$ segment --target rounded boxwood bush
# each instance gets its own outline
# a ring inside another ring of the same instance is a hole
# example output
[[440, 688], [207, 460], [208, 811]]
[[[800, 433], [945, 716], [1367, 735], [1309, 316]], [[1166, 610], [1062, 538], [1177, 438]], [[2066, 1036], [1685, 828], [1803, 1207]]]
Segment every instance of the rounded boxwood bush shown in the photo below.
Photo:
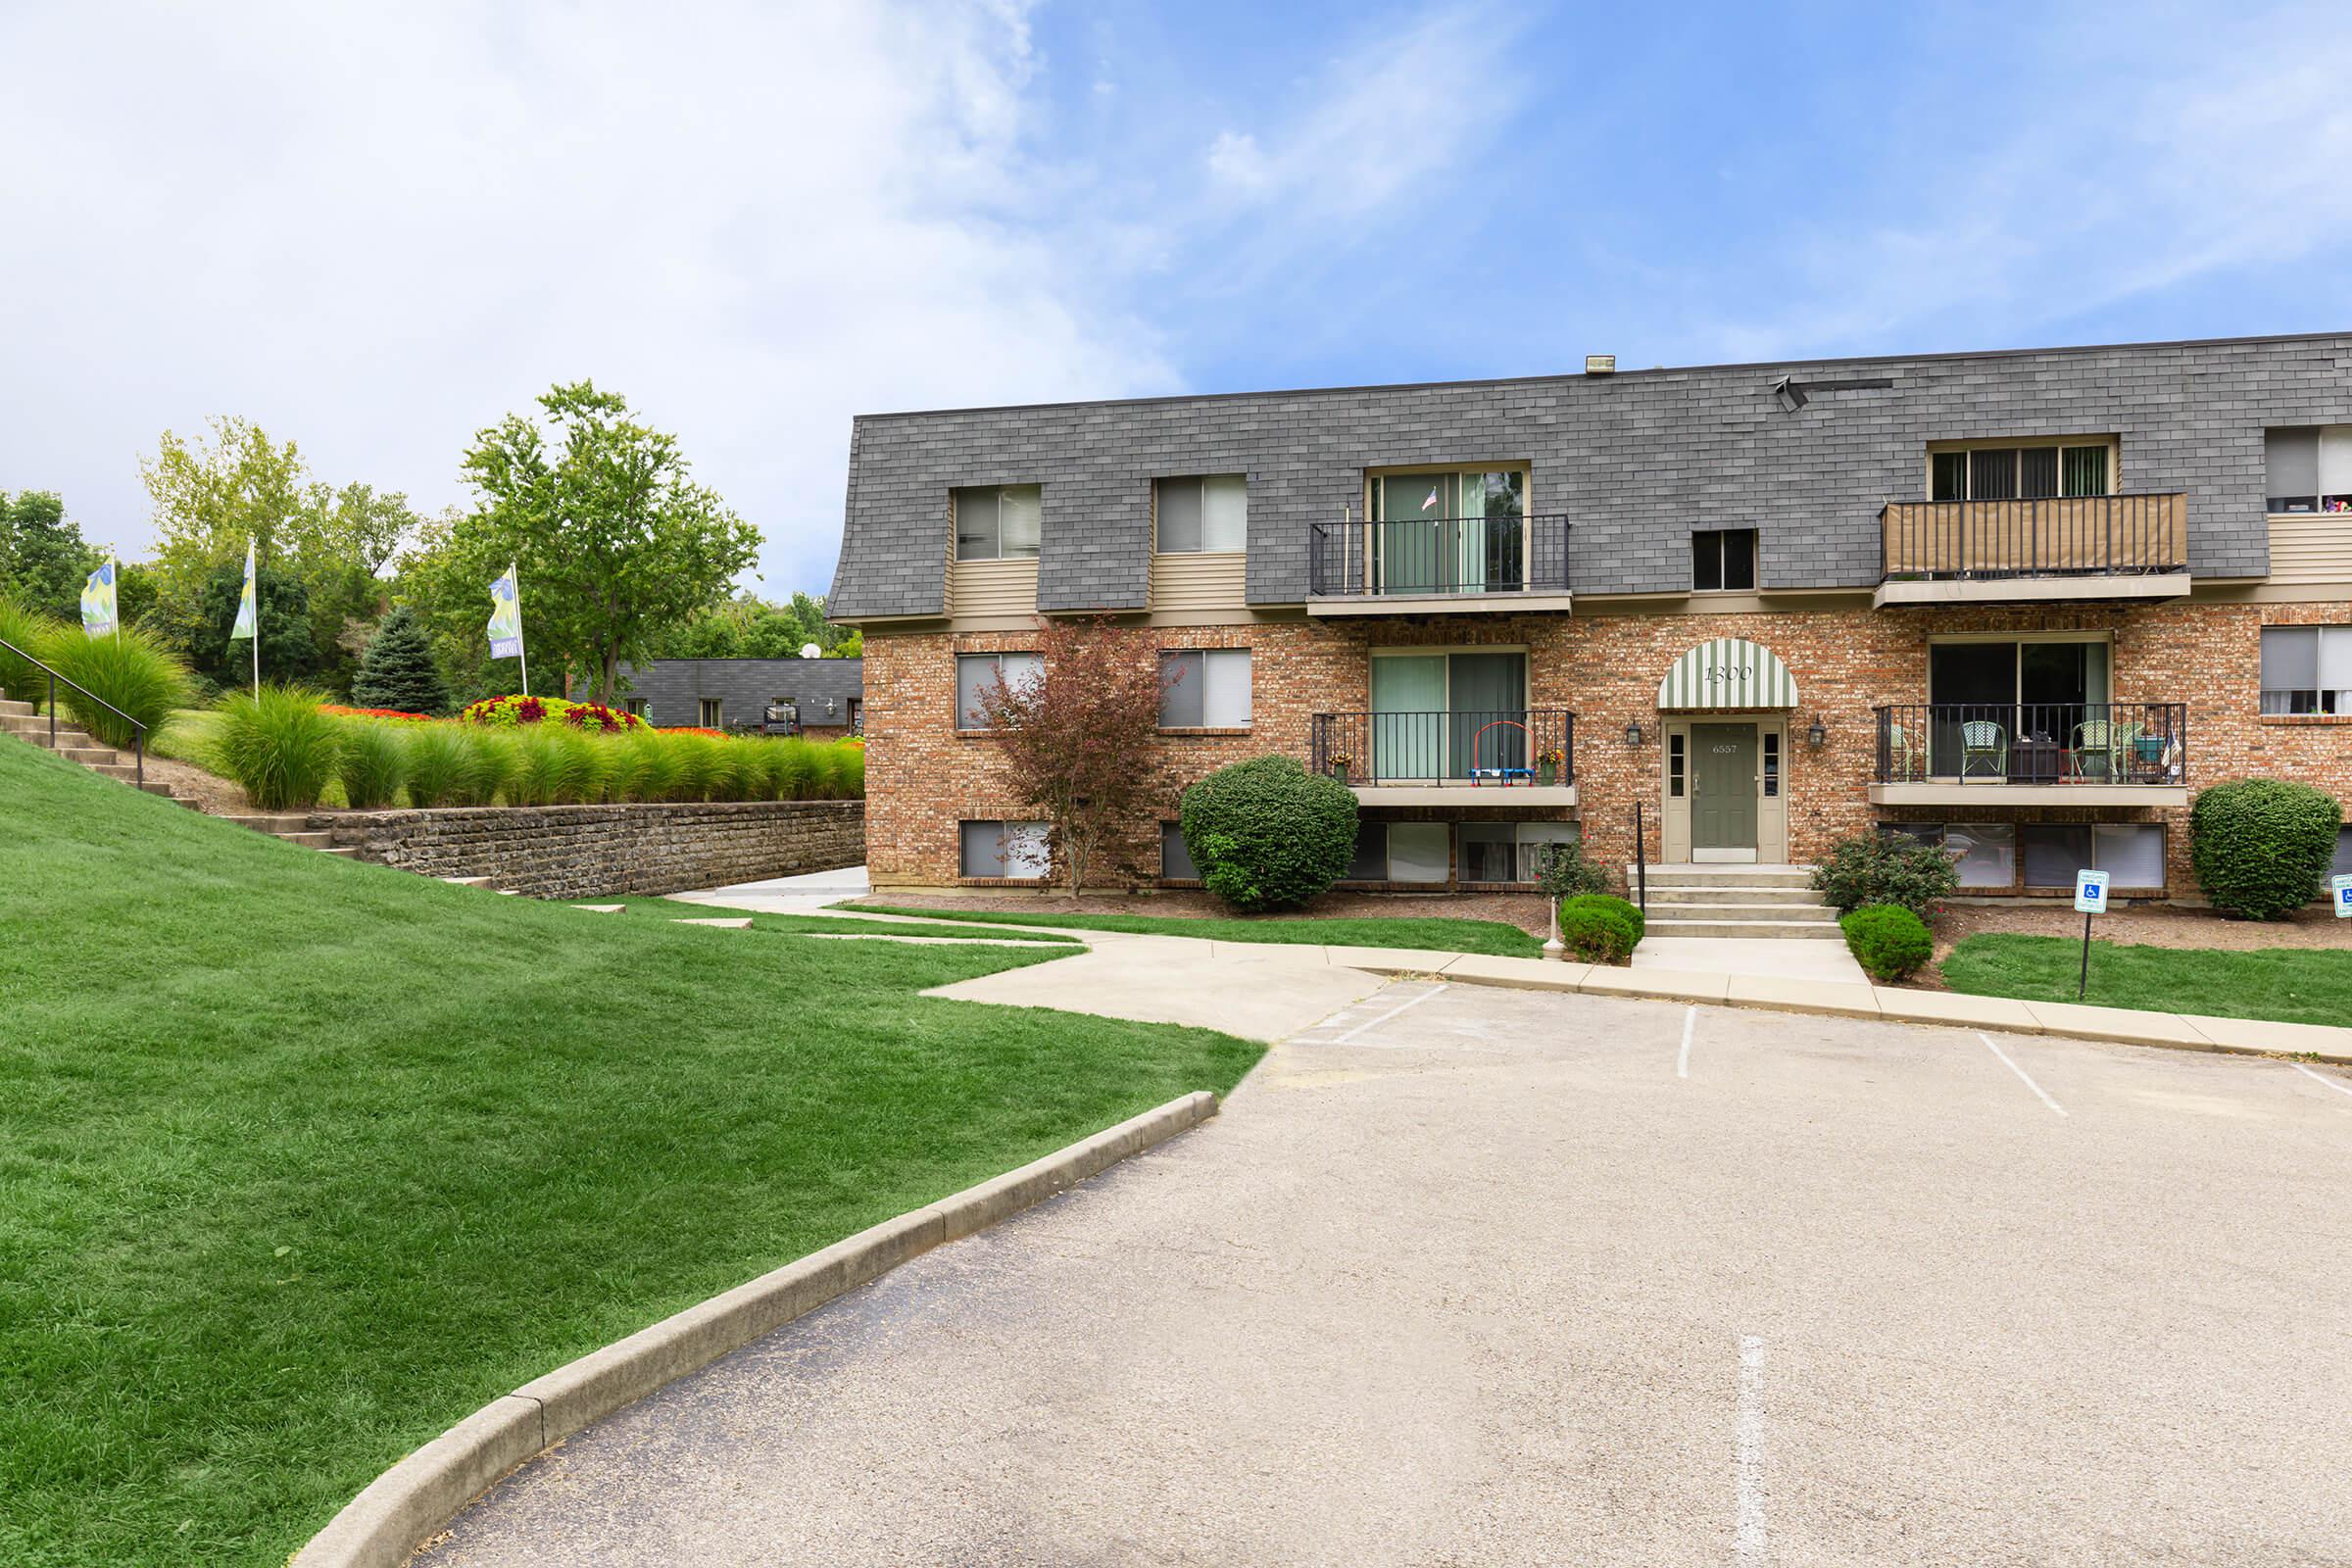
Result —
[[1888, 982], [1904, 979], [1928, 962], [1933, 953], [1933, 943], [1927, 925], [1910, 909], [1894, 904], [1863, 906], [1844, 915], [1838, 922], [1857, 963], [1875, 980]]
[[1309, 773], [1297, 760], [1278, 754], [1225, 766], [1186, 790], [1182, 798], [1179, 828], [1207, 890], [1243, 912], [1298, 906], [1312, 900], [1346, 874], [1352, 861], [1357, 830], [1357, 801], [1351, 790], [1334, 779]]
[[2308, 784], [2254, 777], [2212, 786], [2199, 793], [2190, 814], [2193, 873], [2209, 902], [2228, 915], [2265, 920], [2294, 909], [2316, 897], [2331, 862], [2344, 813], [2338, 801]]
[[1620, 965], [1627, 963], [1645, 932], [1645, 917], [1635, 905], [1611, 895], [1581, 895], [1563, 901], [1559, 907], [1560, 939], [1568, 951], [1589, 961]]

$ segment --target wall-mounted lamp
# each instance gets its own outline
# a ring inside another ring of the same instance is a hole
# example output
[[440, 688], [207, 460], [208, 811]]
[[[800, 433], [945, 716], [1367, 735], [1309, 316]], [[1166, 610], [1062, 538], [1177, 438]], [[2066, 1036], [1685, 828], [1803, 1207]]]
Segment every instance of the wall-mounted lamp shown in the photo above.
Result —
[[1826, 730], [1818, 712], [1813, 718], [1805, 736], [1808, 749], [1814, 752], [1820, 752], [1826, 744]]
[[1629, 748], [1638, 748], [1642, 744], [1643, 738], [1642, 730], [1638, 720], [1628, 721], [1624, 734], [1625, 745]]
[[832, 715], [836, 711], [837, 700], [833, 698], [826, 698], [825, 703], [825, 710], [828, 715]]

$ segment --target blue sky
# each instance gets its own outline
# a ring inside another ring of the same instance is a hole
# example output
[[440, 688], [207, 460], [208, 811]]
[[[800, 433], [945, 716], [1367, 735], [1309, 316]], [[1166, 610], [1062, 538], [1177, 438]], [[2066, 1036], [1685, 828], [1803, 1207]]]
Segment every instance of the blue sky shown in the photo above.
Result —
[[619, 387], [765, 535], [761, 586], [823, 588], [836, 552], [849, 416], [875, 410], [1165, 392], [1555, 372], [1609, 351], [1625, 366], [2330, 329], [2352, 325], [2352, 7], [2165, 7], [941, 4], [848, 0], [662, 8], [512, 0], [502, 6], [21, 8], [0, 14], [0, 56], [19, 63], [0, 104], [0, 362], [11, 366], [0, 488], [59, 487], [89, 534], [135, 556], [151, 536], [136, 463], [162, 432], [234, 412], [299, 443], [320, 476], [405, 490], [427, 511], [466, 503], [457, 458], [470, 434], [560, 377]]

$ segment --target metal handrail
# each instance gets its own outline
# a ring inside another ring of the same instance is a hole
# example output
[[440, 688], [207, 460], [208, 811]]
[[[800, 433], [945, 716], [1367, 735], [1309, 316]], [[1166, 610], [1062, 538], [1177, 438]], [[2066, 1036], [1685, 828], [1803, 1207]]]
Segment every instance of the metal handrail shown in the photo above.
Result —
[[60, 682], [98, 705], [132, 726], [134, 733], [134, 782], [143, 789], [143, 761], [144, 736], [148, 726], [55, 669], [37, 657], [0, 638], [0, 647], [43, 671], [49, 680], [46, 705], [49, 721], [51, 751], [57, 751], [57, 716], [56, 688]]
[[2188, 571], [2184, 491], [2157, 491], [2089, 496], [1923, 499], [1889, 499], [1880, 510], [1881, 581], [2172, 574]]
[[[1308, 524], [1308, 593], [1310, 598], [1359, 598], [1405, 595], [1502, 594], [1568, 590], [1568, 541], [1572, 526], [1566, 514], [1461, 517], [1351, 518], [1340, 523]], [[1461, 569], [1465, 547], [1477, 564], [1473, 570]]]
[[2183, 784], [2189, 773], [2189, 732], [2185, 703], [2017, 703], [1885, 704], [1874, 708], [1877, 733], [1876, 782], [1920, 783], [1952, 778], [1963, 784]]
[[[1319, 712], [1309, 716], [1308, 769], [1353, 786], [1377, 786], [1387, 780], [1495, 788], [1538, 784], [1547, 768], [1558, 785], [1574, 784], [1574, 712], [1556, 709], [1456, 710], [1446, 710]], [[1490, 760], [1482, 736], [1497, 726], [1508, 726], [1517, 736], [1505, 735]], [[1402, 770], [1390, 764], [1399, 756], [1407, 760]]]

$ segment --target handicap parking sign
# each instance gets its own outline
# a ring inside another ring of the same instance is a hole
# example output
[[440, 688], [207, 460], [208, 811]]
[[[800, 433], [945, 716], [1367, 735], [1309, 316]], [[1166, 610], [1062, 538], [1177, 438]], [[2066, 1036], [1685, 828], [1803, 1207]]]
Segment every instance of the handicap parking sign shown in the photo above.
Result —
[[2082, 870], [2078, 872], [2074, 908], [2078, 911], [2093, 914], [2106, 912], [2107, 895], [2110, 873], [2096, 870]]
[[2333, 911], [2338, 918], [2352, 918], [2352, 874], [2338, 874], [2330, 879]]

